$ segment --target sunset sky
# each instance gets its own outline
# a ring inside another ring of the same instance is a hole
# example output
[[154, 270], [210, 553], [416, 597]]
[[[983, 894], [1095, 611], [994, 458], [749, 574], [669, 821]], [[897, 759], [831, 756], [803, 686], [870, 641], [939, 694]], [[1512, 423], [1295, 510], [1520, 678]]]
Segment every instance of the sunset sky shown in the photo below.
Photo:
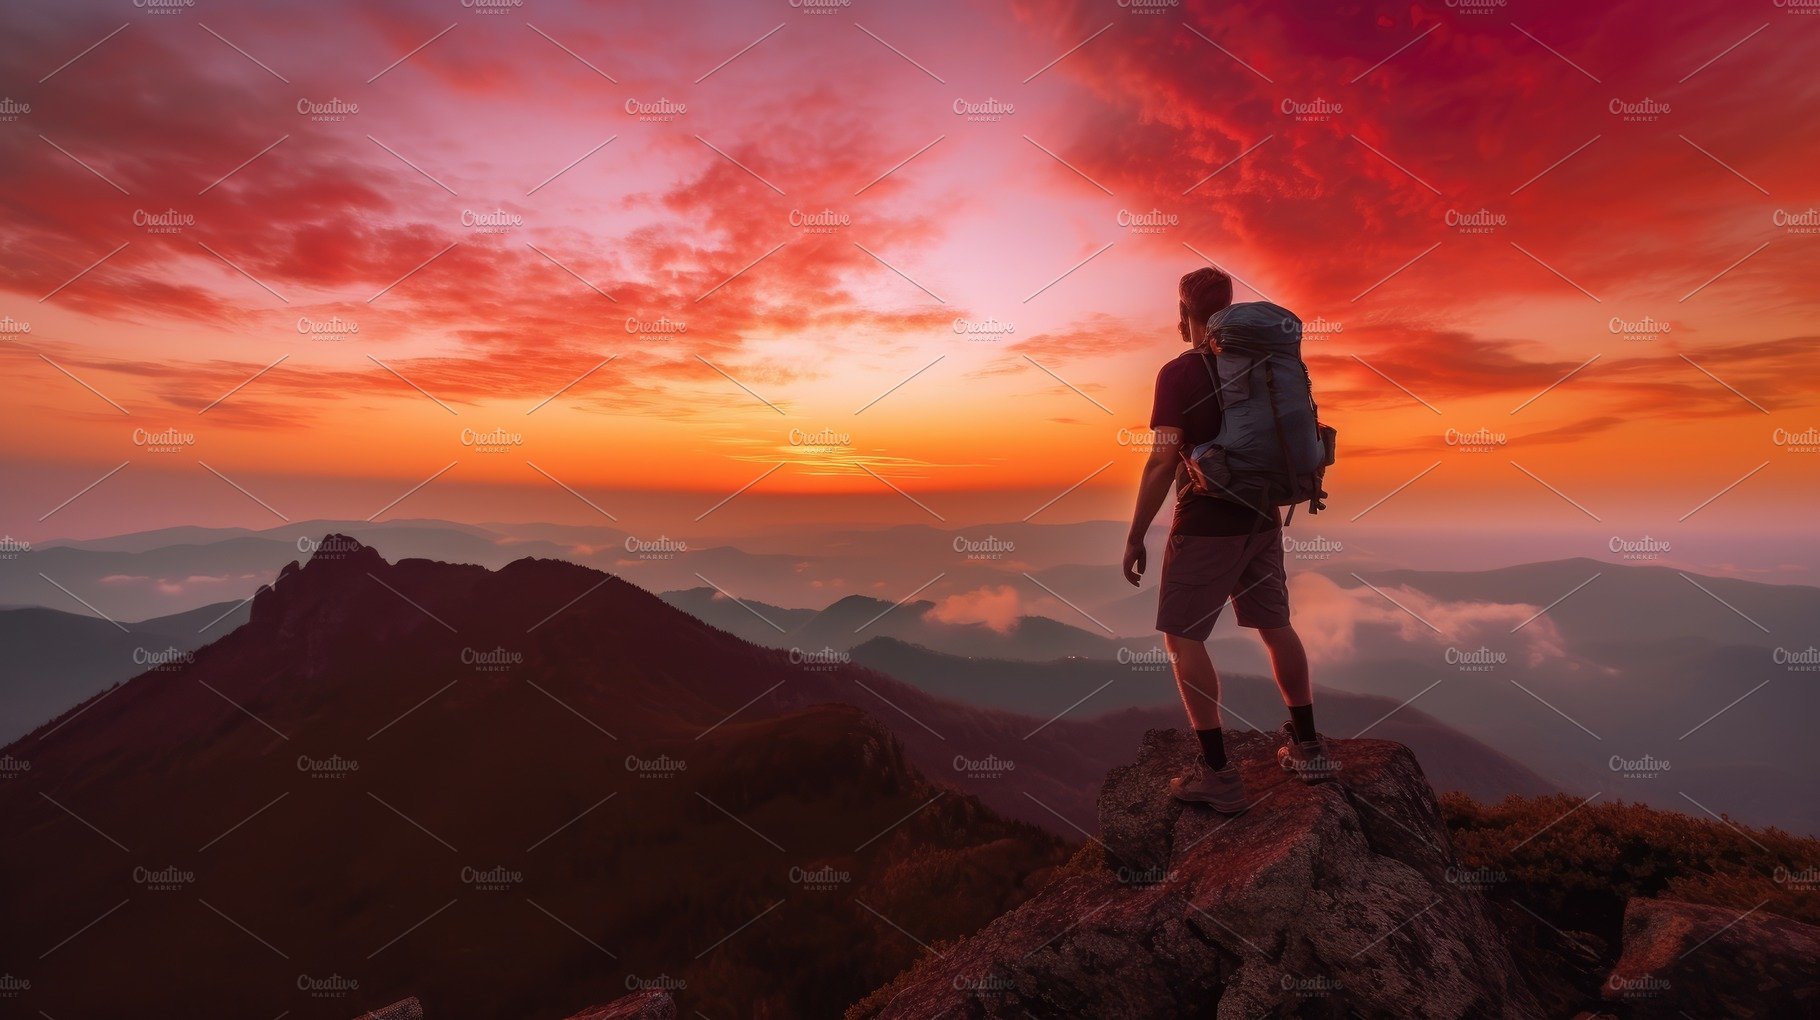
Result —
[[[9, 6], [0, 49], [0, 363], [6, 367], [0, 530], [32, 540], [185, 524], [261, 526], [317, 516], [591, 521], [690, 518], [758, 479], [711, 518], [721, 532], [798, 522], [1069, 521], [1126, 514], [1157, 365], [1175, 354], [1175, 280], [1210, 260], [1312, 324], [1306, 355], [1343, 452], [1328, 484], [1340, 517], [1369, 511], [1383, 525], [1463, 520], [1544, 528], [1631, 513], [1676, 518], [1743, 478], [1697, 518], [1711, 528], [1754, 528], [1816, 491], [1819, 139], [1807, 114], [1820, 96], [1820, 18], [1765, 0], [1707, 12], [1662, 3], [1294, 4], [668, 2], [626, 10], [585, 3], [225, 3], [168, 6], [115, 1]], [[1449, 433], [1494, 435], [1483, 450], [1449, 442]]]

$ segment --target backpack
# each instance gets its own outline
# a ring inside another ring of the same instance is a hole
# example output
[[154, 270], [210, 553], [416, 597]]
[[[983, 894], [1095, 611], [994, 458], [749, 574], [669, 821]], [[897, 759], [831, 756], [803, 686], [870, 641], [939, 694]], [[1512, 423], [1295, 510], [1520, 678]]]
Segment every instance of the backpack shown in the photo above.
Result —
[[1324, 470], [1336, 461], [1337, 430], [1320, 423], [1308, 370], [1300, 355], [1302, 322], [1293, 312], [1267, 301], [1235, 303], [1208, 318], [1207, 330], [1213, 351], [1201, 354], [1223, 416], [1217, 436], [1182, 452], [1193, 490], [1269, 513], [1275, 507], [1288, 506], [1291, 519], [1296, 504], [1308, 502], [1310, 516], [1325, 508]]

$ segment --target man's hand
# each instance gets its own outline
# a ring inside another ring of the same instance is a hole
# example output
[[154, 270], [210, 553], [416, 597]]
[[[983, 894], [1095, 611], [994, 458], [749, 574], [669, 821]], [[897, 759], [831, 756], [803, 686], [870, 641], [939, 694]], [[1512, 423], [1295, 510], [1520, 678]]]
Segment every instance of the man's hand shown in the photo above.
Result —
[[1147, 559], [1144, 541], [1146, 533], [1167, 496], [1175, 475], [1182, 430], [1174, 427], [1159, 426], [1153, 429], [1153, 441], [1140, 482], [1136, 505], [1122, 561], [1122, 569], [1125, 579], [1134, 586], [1140, 586]]
[[1135, 587], [1141, 585], [1141, 579], [1146, 566], [1147, 554], [1142, 537], [1134, 537], [1127, 540], [1122, 562], [1122, 568], [1125, 579]]

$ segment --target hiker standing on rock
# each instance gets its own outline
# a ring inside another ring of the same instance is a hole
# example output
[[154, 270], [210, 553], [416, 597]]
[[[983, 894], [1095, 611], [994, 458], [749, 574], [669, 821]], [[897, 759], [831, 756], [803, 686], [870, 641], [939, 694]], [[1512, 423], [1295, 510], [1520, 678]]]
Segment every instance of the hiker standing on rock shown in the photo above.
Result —
[[1333, 462], [1333, 430], [1318, 423], [1309, 375], [1300, 355], [1301, 319], [1269, 301], [1233, 304], [1230, 276], [1204, 267], [1180, 279], [1180, 335], [1191, 348], [1163, 366], [1157, 377], [1152, 417], [1153, 444], [1143, 475], [1121, 565], [1126, 579], [1136, 587], [1147, 564], [1145, 536], [1174, 481], [1177, 497], [1162, 567], [1157, 625], [1171, 658], [1180, 697], [1203, 750], [1201, 763], [1170, 782], [1172, 796], [1232, 813], [1248, 807], [1241, 772], [1227, 760], [1223, 741], [1219, 678], [1205, 643], [1222, 608], [1230, 599], [1239, 625], [1257, 630], [1268, 649], [1276, 682], [1290, 714], [1278, 759], [1283, 768], [1310, 783], [1332, 778], [1339, 766], [1315, 728], [1308, 657], [1291, 621], [1278, 508], [1307, 502], [1310, 515], [1323, 508], [1321, 483], [1326, 466]]

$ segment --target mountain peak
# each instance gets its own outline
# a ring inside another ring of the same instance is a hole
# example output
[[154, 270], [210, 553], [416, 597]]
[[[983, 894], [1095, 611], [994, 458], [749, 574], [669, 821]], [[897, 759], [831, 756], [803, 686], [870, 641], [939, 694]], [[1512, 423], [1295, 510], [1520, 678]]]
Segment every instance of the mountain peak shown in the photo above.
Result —
[[335, 585], [339, 579], [383, 569], [388, 565], [378, 551], [345, 534], [330, 533], [314, 544], [307, 562], [293, 560], [281, 569], [272, 583], [260, 586], [255, 592], [249, 619], [253, 621], [270, 620], [284, 602], [289, 601], [300, 580], [307, 577], [310, 587], [326, 587]]
[[249, 619], [255, 623], [290, 622], [322, 630], [346, 620], [358, 621], [367, 632], [374, 627], [430, 624], [454, 633], [452, 614], [485, 615], [483, 602], [491, 599], [519, 605], [574, 588], [574, 593], [559, 596], [564, 601], [616, 578], [611, 574], [565, 560], [524, 556], [492, 571], [480, 565], [408, 557], [388, 561], [379, 550], [343, 533], [328, 533], [312, 547], [307, 561], [292, 561], [280, 570], [273, 582], [256, 590]]
[[873, 596], [859, 593], [854, 593], [843, 596], [828, 606], [825, 612], [837, 612], [841, 609], [867, 609], [890, 603]]
[[1151, 730], [1136, 762], [1110, 772], [1099, 800], [1103, 841], [1078, 858], [1071, 873], [945, 954], [900, 977], [850, 1014], [867, 1017], [1055, 1015], [1212, 1015], [1272, 1015], [1425, 1015], [1437, 1017], [1532, 1017], [1541, 1012], [1478, 887], [1460, 880], [1438, 804], [1413, 755], [1401, 744], [1372, 740], [1337, 741], [1344, 782], [1306, 787], [1276, 767], [1274, 738], [1251, 732], [1228, 734], [1229, 752], [1242, 770], [1254, 805], [1248, 813], [1230, 818], [1168, 798], [1166, 782], [1193, 762], [1199, 744], [1186, 730]]
[[369, 567], [383, 565], [384, 561], [377, 550], [348, 535], [337, 533], [329, 533], [313, 544], [307, 561], [300, 563], [294, 560], [280, 571], [278, 580], [307, 569], [345, 562], [365, 565]]

